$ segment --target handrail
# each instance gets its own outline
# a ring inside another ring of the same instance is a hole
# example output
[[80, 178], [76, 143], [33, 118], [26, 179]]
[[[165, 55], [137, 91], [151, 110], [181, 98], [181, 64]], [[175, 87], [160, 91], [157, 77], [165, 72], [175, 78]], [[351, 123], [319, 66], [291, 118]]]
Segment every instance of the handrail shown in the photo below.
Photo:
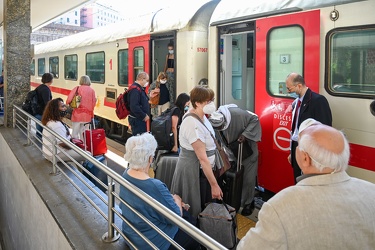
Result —
[[[108, 175], [110, 184], [99, 182], [108, 192], [107, 198], [100, 194], [76, 171], [68, 164], [62, 160], [59, 156], [56, 156], [57, 149], [61, 149], [54, 139], [52, 151], [54, 152], [52, 159], [53, 165], [52, 173], [56, 174], [59, 170], [68, 180], [88, 201], [108, 222], [108, 231], [102, 236], [102, 240], [106, 242], [112, 242], [117, 240], [121, 234], [127, 242], [127, 243], [135, 247], [123, 233], [119, 227], [115, 223], [115, 219], [120, 219], [126, 223], [148, 243], [150, 247], [155, 248], [152, 242], [149, 240], [123, 217], [121, 212], [115, 201], [123, 203], [126, 206], [152, 227], [163, 237], [178, 249], [183, 249], [176, 242], [158, 228], [139, 212], [133, 208], [114, 191], [114, 182], [116, 182], [129, 190], [162, 215], [180, 228], [208, 249], [226, 249], [226, 248], [203, 232], [176, 214], [144, 192], [126, 180], [120, 175], [102, 163], [98, 161], [92, 156], [86, 152], [47, 127], [42, 125], [40, 121], [23, 110], [19, 106], [13, 105], [13, 128], [19, 128], [27, 138], [28, 145], [32, 144], [42, 151], [39, 147], [38, 142], [43, 145], [43, 141], [39, 140], [31, 132], [32, 128], [36, 130], [36, 126], [31, 126], [31, 121], [41, 126], [50, 133], [57, 139], [68, 145], [86, 160], [90, 162], [96, 167]], [[77, 180], [81, 182], [107, 206], [108, 210], [104, 212], [90, 198], [85, 191], [80, 188], [71, 177], [69, 177], [61, 167], [57, 163], [58, 159], [67, 169], [73, 173]], [[70, 158], [75, 164], [79, 168], [83, 171], [89, 173], [81, 164], [74, 159]], [[32, 139], [37, 139], [37, 142]]]

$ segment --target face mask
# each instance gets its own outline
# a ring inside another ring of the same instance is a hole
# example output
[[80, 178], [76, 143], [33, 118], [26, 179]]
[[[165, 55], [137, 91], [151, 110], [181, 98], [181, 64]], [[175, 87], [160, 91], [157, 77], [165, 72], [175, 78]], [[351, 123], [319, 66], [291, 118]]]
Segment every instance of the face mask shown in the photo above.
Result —
[[169, 50], [169, 54], [173, 54], [174, 52], [174, 50]]
[[189, 110], [189, 106], [185, 106], [184, 109], [185, 113], [186, 112]]
[[297, 94], [294, 92], [290, 93], [289, 92], [289, 96], [295, 98], [299, 98], [298, 94]]
[[146, 82], [144, 86], [142, 87], [146, 88], [148, 86], [149, 82]]
[[209, 114], [209, 115], [215, 112], [216, 111], [216, 107], [214, 103], [215, 102], [211, 102], [203, 107], [203, 111], [205, 114]]
[[164, 84], [168, 81], [166, 80], [160, 80], [161, 85], [162, 84]]
[[61, 111], [60, 109], [60, 115], [61, 117], [65, 117], [67, 113], [66, 111]]

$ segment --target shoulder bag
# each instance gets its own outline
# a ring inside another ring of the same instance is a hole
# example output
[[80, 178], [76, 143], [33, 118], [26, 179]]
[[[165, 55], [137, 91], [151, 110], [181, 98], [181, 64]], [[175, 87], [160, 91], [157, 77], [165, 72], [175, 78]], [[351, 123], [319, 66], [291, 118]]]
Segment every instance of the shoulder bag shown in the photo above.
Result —
[[[158, 106], [160, 98], [160, 92], [158, 93], [156, 93], [152, 98], [150, 94], [150, 96], [149, 103], [152, 109], [153, 108], [154, 108]], [[156, 88], [160, 88], [160, 85], [157, 81], [156, 84]]]
[[78, 108], [79, 106], [79, 105], [81, 98], [78, 94], [78, 91], [79, 87], [77, 87], [76, 92], [69, 105], [72, 108]]
[[214, 141], [216, 146], [215, 153], [215, 166], [214, 173], [216, 178], [220, 177], [222, 175], [231, 168], [231, 165], [228, 156], [217, 140], [203, 122], [196, 114], [190, 113], [184, 117], [191, 116], [195, 118], [200, 121], [209, 132]]
[[[235, 157], [238, 157], [238, 150], [240, 142], [237, 140], [234, 141], [230, 143], [228, 143], [226, 138], [222, 131], [218, 131], [220, 132], [218, 133], [222, 140], [225, 144], [232, 152]], [[242, 161], [243, 161], [252, 155], [253, 153], [251, 146], [249, 145], [247, 141], [246, 141], [242, 143], [243, 147], [242, 156]]]

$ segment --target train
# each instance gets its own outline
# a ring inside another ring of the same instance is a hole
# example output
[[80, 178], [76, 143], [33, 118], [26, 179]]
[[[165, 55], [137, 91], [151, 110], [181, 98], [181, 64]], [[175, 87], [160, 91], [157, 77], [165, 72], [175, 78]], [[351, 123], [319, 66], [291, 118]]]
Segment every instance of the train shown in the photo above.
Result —
[[308, 87], [326, 97], [332, 110], [333, 126], [344, 131], [350, 143], [351, 155], [348, 171], [350, 175], [375, 183], [375, 101], [375, 20], [373, 16], [375, 9], [375, 1], [325, 0], [281, 0], [267, 1], [214, 0], [202, 2], [182, 2], [124, 22], [91, 30], [35, 46], [31, 66], [31, 88], [39, 86], [42, 73], [51, 72], [56, 76], [51, 87], [54, 97], [66, 98], [71, 89], [78, 85], [79, 75], [89, 75], [97, 95], [96, 116], [109, 137], [125, 138], [128, 130], [128, 122], [117, 118], [115, 112], [115, 100], [134, 81], [138, 72], [145, 71], [150, 74], [150, 81], [155, 80], [159, 72], [164, 70], [168, 44], [173, 42], [175, 54], [175, 96], [183, 92], [188, 93], [196, 84], [211, 87], [215, 92], [217, 106], [232, 103], [258, 114], [262, 129], [262, 139], [259, 143], [258, 186], [260, 190], [266, 190], [276, 193], [286, 187], [294, 184], [292, 169], [287, 160], [290, 143], [291, 115], [290, 106], [294, 98], [286, 89], [285, 80], [289, 73], [297, 72], [304, 76]]

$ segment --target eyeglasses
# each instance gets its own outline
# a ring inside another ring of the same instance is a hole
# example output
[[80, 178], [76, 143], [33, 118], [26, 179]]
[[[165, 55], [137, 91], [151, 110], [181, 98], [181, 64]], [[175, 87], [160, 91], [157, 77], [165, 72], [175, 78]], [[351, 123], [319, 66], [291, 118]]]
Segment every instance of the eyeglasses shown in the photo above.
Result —
[[213, 100], [208, 100], [207, 103], [208, 104], [215, 101], [215, 98], [211, 99]]

